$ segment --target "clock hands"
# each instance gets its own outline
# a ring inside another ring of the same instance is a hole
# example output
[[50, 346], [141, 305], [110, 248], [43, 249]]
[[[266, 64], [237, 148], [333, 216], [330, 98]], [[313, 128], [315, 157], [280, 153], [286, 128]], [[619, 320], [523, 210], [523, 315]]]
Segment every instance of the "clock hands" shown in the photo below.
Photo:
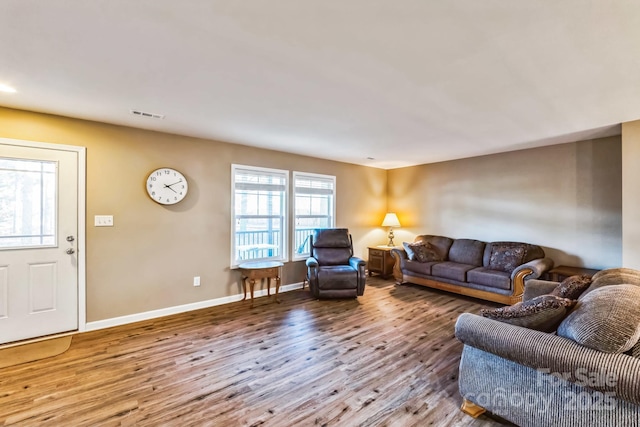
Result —
[[164, 183], [164, 187], [169, 189], [175, 193], [177, 193], [177, 191], [170, 187], [172, 186], [165, 184]]
[[168, 188], [176, 193], [178, 192], [172, 188], [172, 186], [182, 182], [182, 180], [179, 181], [172, 184], [163, 184], [165, 188]]

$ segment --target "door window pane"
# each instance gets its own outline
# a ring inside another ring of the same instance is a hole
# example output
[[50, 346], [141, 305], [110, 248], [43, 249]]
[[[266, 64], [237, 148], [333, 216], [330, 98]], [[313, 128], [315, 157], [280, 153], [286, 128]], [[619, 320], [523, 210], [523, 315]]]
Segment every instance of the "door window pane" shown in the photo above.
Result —
[[56, 245], [56, 216], [57, 162], [4, 158], [0, 158], [0, 249], [9, 249]]

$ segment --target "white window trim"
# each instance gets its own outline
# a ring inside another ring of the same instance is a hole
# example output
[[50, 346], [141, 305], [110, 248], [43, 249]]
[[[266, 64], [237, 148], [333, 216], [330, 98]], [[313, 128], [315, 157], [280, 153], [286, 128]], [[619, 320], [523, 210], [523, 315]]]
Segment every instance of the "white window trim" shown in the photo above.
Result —
[[[235, 255], [236, 222], [235, 205], [235, 178], [237, 170], [253, 170], [263, 172], [282, 174], [285, 178], [285, 184], [283, 214], [284, 216], [282, 228], [282, 245], [281, 256], [276, 258], [269, 258], [268, 260], [287, 262], [290, 260], [288, 254], [288, 244], [289, 240], [288, 236], [289, 230], [289, 197], [290, 192], [289, 181], [289, 171], [287, 170], [236, 164], [231, 164], [231, 227], [230, 268], [238, 268], [239, 262], [236, 262]], [[254, 261], [260, 261], [265, 259], [257, 259]]]
[[296, 189], [295, 184], [297, 177], [307, 177], [333, 181], [333, 197], [332, 210], [331, 214], [333, 223], [330, 227], [336, 227], [337, 183], [336, 176], [297, 171], [293, 171], [292, 183], [291, 188], [292, 196], [291, 196], [293, 208], [291, 218], [291, 259], [294, 261], [305, 260], [308, 258], [309, 254], [298, 255], [295, 253], [296, 247], [295, 237], [296, 231], [296, 227], [295, 223], [296, 219], [295, 204]]

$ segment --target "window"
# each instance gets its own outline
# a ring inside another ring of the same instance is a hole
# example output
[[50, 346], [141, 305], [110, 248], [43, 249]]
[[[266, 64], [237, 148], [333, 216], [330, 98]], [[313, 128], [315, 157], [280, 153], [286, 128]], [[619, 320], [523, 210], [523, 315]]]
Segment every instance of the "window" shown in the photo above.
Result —
[[237, 165], [232, 165], [233, 204], [234, 210], [232, 221], [232, 266], [236, 266], [244, 261], [253, 260], [285, 260], [286, 249], [288, 171]]
[[57, 163], [50, 161], [40, 161], [5, 158], [0, 158], [0, 249], [56, 246], [56, 203]]
[[294, 190], [294, 210], [295, 214], [294, 225], [293, 259], [304, 259], [310, 255], [309, 237], [314, 228], [331, 228], [335, 226], [335, 186], [336, 180], [335, 176], [322, 175], [298, 172], [293, 172]]

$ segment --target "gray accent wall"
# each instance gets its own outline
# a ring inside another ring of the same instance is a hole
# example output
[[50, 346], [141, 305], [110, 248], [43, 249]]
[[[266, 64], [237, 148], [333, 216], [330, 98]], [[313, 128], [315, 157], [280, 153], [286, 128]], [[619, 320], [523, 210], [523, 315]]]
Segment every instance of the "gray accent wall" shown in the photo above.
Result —
[[389, 210], [397, 212], [403, 227], [395, 231], [397, 245], [404, 240], [412, 240], [416, 234], [438, 234], [458, 238], [464, 237], [487, 241], [521, 241], [541, 245], [557, 265], [561, 264], [594, 268], [619, 267], [622, 262], [622, 173], [621, 136], [611, 137], [398, 169], [388, 171], [388, 196]]

